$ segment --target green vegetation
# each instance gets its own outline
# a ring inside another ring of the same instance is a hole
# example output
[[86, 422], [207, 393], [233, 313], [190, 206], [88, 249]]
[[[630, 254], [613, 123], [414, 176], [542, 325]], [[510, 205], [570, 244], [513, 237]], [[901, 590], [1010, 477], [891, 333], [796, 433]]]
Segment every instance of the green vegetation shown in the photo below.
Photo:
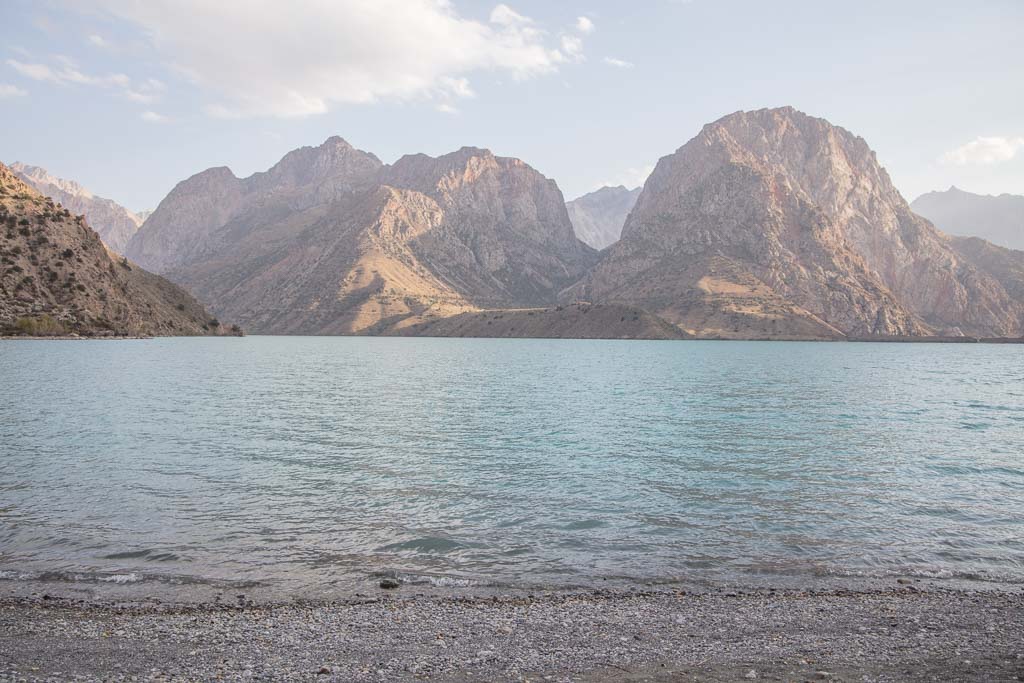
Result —
[[48, 315], [43, 314], [37, 317], [23, 317], [18, 319], [15, 324], [15, 328], [18, 333], [33, 336], [58, 336], [66, 333], [64, 326], [58, 321]]

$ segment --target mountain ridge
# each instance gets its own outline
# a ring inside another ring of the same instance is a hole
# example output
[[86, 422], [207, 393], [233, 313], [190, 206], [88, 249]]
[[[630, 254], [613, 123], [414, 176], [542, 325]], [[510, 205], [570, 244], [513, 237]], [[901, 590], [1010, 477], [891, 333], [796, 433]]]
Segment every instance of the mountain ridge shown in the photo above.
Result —
[[466, 147], [442, 156], [406, 155], [389, 165], [333, 136], [319, 146], [292, 151], [267, 171], [240, 180], [225, 167], [208, 169], [181, 182], [158, 207], [129, 245], [128, 255], [191, 288], [218, 312], [257, 331], [324, 334], [363, 333], [429, 316], [459, 313], [480, 307], [549, 302], [594, 261], [594, 251], [575, 238], [558, 186], [518, 159], [496, 156], [486, 149]]
[[41, 167], [26, 164], [16, 161], [10, 165], [9, 169], [22, 180], [44, 195], [49, 197], [74, 213], [84, 215], [106, 244], [117, 253], [123, 253], [128, 242], [143, 223], [143, 218], [110, 199], [99, 197], [75, 181], [57, 177]]
[[940, 229], [950, 234], [965, 237], [979, 237], [1000, 246], [1020, 250], [1024, 249], [1024, 196], [1007, 193], [996, 195], [983, 195], [962, 190], [952, 185], [949, 190], [925, 193], [914, 200], [910, 206], [915, 212], [931, 221]]
[[[327, 334], [478, 333], [481, 325], [495, 330], [494, 310], [545, 310], [553, 336], [566, 336], [570, 320], [583, 320], [565, 306], [582, 301], [611, 310], [644, 310], [646, 330], [662, 329], [654, 319], [676, 326], [685, 337], [798, 339], [895, 338], [942, 336], [1010, 337], [1022, 335], [1024, 304], [1015, 297], [1016, 256], [950, 238], [911, 210], [864, 139], [825, 120], [785, 107], [733, 113], [704, 126], [696, 136], [660, 160], [642, 189], [608, 188], [619, 198], [629, 194], [619, 238], [599, 253], [582, 241], [558, 186], [521, 160], [468, 146], [443, 155], [407, 154], [389, 165], [334, 135], [319, 146], [294, 149], [269, 169], [240, 180], [226, 167], [209, 168], [177, 184], [129, 244], [128, 255], [188, 287], [217, 312], [257, 332]], [[510, 312], [521, 324], [537, 333], [538, 316]], [[616, 336], [633, 336], [636, 330], [615, 324]], [[456, 315], [459, 323], [437, 324]]]

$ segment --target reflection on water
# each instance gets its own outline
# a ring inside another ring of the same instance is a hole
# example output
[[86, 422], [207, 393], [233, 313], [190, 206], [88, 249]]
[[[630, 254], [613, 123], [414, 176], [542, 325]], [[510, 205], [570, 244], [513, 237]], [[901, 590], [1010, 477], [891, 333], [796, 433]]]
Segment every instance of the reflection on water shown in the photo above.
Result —
[[48, 578], [90, 582], [193, 581], [272, 585], [296, 592], [364, 586], [382, 573], [447, 585], [592, 585], [598, 582], [772, 576], [922, 574], [1024, 582], [1024, 354], [1019, 346], [981, 345], [312, 338], [0, 342], [0, 579]]

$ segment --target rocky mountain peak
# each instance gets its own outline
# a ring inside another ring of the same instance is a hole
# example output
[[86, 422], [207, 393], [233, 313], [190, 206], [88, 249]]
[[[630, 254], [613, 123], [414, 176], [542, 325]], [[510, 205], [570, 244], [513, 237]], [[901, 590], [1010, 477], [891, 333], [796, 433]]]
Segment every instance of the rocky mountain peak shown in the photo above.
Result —
[[619, 239], [626, 219], [640, 194], [641, 188], [630, 190], [622, 185], [612, 187], [606, 186], [566, 203], [567, 209], [577, 237], [590, 246], [596, 249], [604, 249]]
[[333, 179], [345, 183], [362, 185], [384, 165], [375, 155], [357, 149], [339, 136], [331, 136], [317, 147], [305, 146], [289, 152], [266, 172], [256, 173], [247, 180], [253, 190], [284, 189], [304, 186]]
[[846, 335], [915, 335], [959, 327], [970, 333], [1001, 335], [1019, 330], [1019, 310], [997, 283], [961, 260], [944, 235], [913, 213], [863, 139], [826, 121], [788, 107], [734, 113], [704, 127], [696, 137], [657, 163], [625, 225], [621, 239], [577, 293], [651, 305], [684, 325], [715, 326], [723, 336], [755, 326], [765, 334], [779, 334], [781, 329], [828, 335], [827, 327]]
[[12, 171], [35, 187], [42, 185], [48, 185], [71, 196], [86, 198], [92, 198], [94, 194], [74, 181], [56, 177], [50, 173], [44, 168], [16, 161], [9, 167]]

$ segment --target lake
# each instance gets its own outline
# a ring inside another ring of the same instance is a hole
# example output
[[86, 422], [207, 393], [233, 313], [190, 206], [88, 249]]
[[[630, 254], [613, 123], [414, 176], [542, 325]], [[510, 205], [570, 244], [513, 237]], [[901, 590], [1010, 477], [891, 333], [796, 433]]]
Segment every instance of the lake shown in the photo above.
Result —
[[263, 589], [275, 595], [313, 597], [375, 591], [382, 575], [423, 587], [557, 588], [685, 583], [801, 583], [820, 579], [910, 576], [1015, 584], [1024, 583], [1024, 346], [1006, 345], [250, 337], [95, 341], [0, 341], [0, 591], [26, 583], [99, 589], [130, 584], [142, 591]]

